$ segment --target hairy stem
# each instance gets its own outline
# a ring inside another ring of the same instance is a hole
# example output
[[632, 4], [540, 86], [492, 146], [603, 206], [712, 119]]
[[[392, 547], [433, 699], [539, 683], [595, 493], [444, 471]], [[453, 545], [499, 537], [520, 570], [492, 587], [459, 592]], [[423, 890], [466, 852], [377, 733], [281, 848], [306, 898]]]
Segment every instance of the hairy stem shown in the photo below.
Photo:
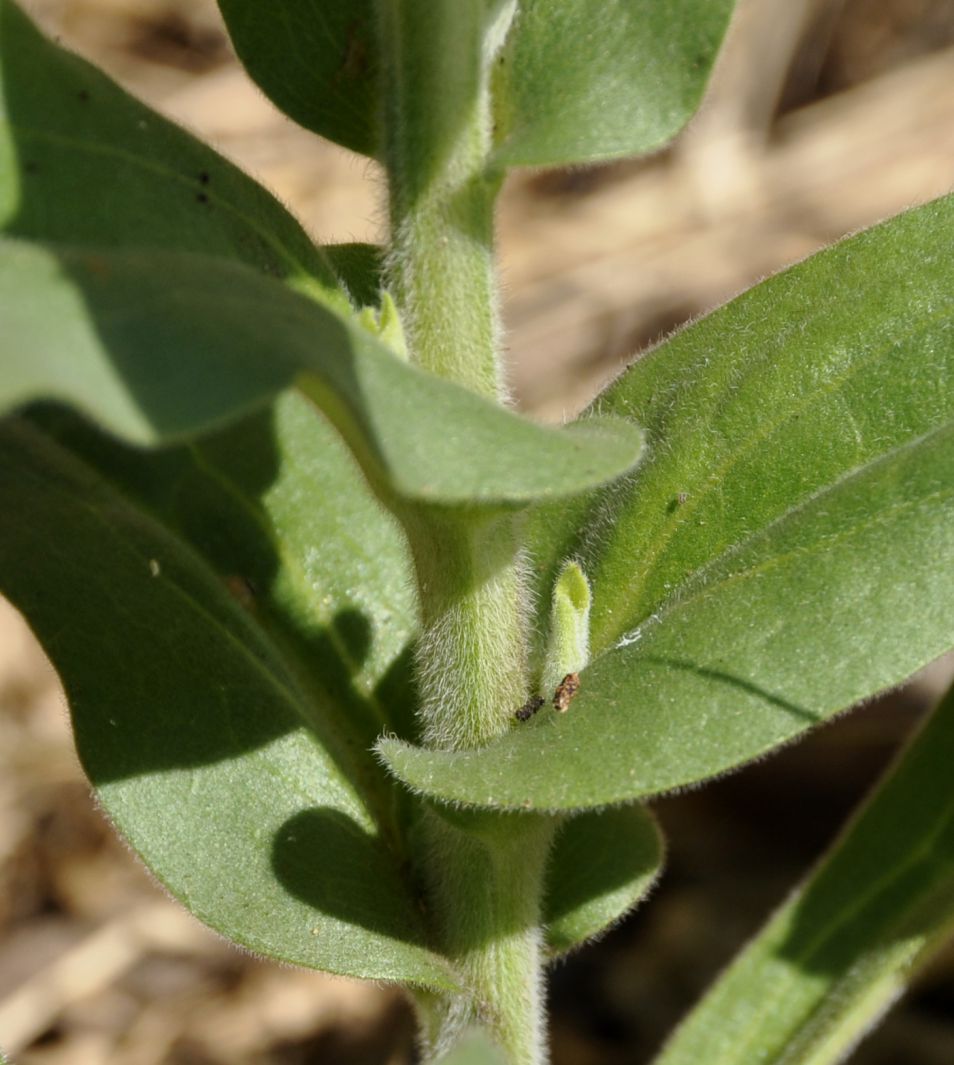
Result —
[[497, 350], [498, 330], [494, 274], [493, 211], [500, 178], [486, 174], [487, 157], [492, 144], [489, 73], [494, 51], [512, 14], [513, 0], [382, 0], [382, 28], [391, 64], [386, 73], [386, 158], [388, 167], [391, 241], [386, 280], [401, 314], [412, 358], [421, 366], [491, 398], [502, 398], [504, 390]]
[[[486, 178], [487, 158], [492, 144], [490, 68], [513, 14], [515, 0], [379, 0], [387, 107], [385, 121], [391, 227], [387, 280], [398, 307], [411, 359], [424, 368], [492, 398], [502, 399], [493, 256], [493, 206], [499, 182]], [[435, 747], [478, 747], [503, 731], [526, 692], [525, 603], [519, 564], [519, 544], [511, 514], [477, 517], [473, 512], [409, 505], [398, 509], [412, 547], [420, 593], [422, 629], [418, 657], [424, 740]]]
[[512, 517], [508, 514], [477, 523], [463, 515], [418, 510], [406, 518], [418, 579], [422, 628], [417, 648], [418, 681], [421, 698], [420, 713], [423, 738], [426, 745], [452, 749], [469, 749], [482, 746], [506, 730], [528, 692], [525, 599]]
[[[493, 238], [493, 208], [500, 181], [486, 169], [491, 143], [490, 68], [513, 15], [516, 0], [379, 0], [382, 53], [385, 57], [385, 158], [388, 170], [391, 235], [385, 282], [399, 313], [411, 361], [499, 403], [506, 399], [499, 357]], [[466, 992], [449, 998], [418, 996], [427, 1053], [435, 1056], [452, 1044], [467, 1024], [486, 1026], [514, 1065], [541, 1065], [545, 1060], [541, 996], [540, 899], [553, 820], [543, 817], [438, 812], [427, 808], [421, 817], [419, 851], [434, 935], [455, 965]], [[423, 738], [431, 746], [459, 749], [479, 747], [504, 732], [528, 693], [526, 597], [515, 517], [506, 511], [486, 516], [468, 510], [396, 504], [412, 550], [418, 584], [422, 627], [417, 656]]]
[[475, 1023], [490, 1031], [511, 1065], [544, 1065], [548, 1058], [545, 1041], [540, 910], [545, 862], [557, 819], [540, 815], [457, 815], [458, 824], [428, 809], [421, 827], [422, 841], [438, 859], [428, 864], [433, 913], [442, 947], [467, 980], [467, 994], [429, 1001], [426, 1009], [427, 1054], [435, 1059], [457, 1040], [462, 1031]]

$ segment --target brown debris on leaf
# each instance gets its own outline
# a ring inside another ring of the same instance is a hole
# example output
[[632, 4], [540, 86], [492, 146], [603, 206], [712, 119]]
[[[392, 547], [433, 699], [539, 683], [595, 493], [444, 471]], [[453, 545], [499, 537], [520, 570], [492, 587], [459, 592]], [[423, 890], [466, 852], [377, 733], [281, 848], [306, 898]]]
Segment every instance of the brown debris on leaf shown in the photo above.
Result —
[[568, 673], [564, 677], [555, 691], [553, 698], [553, 706], [559, 712], [565, 712], [580, 688], [580, 681], [578, 673]]

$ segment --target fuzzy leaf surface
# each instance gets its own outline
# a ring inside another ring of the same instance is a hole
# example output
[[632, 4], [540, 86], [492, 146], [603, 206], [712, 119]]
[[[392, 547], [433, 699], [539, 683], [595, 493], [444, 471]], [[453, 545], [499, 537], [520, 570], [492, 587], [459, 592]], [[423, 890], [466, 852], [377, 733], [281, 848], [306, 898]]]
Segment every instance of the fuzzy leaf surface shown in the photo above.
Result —
[[384, 251], [380, 246], [361, 243], [325, 245], [323, 250], [331, 262], [335, 275], [347, 293], [354, 308], [372, 307], [377, 308], [381, 301], [382, 276]]
[[501, 165], [563, 165], [646, 153], [662, 146], [680, 130], [697, 108], [734, 6], [733, 0], [676, 0], [662, 5], [654, 0], [522, 0], [494, 76], [495, 116], [498, 144], [495, 160]]
[[620, 919], [645, 897], [660, 873], [664, 855], [663, 839], [656, 821], [644, 806], [631, 805], [581, 814], [567, 820], [560, 828], [549, 860], [543, 910], [547, 945], [551, 955], [558, 956], [586, 942]]
[[157, 444], [197, 434], [264, 403], [295, 382], [329, 416], [352, 448], [370, 480], [387, 492], [436, 503], [504, 505], [575, 492], [625, 472], [638, 458], [642, 443], [641, 431], [623, 419], [594, 419], [562, 431], [539, 427], [463, 389], [405, 364], [347, 317], [235, 262], [178, 252], [71, 250], [7, 240], [0, 245], [0, 301], [6, 326], [0, 340], [0, 408], [9, 409], [35, 399], [55, 399], [73, 405], [112, 432], [135, 444]]
[[[57, 668], [66, 688], [80, 757], [106, 811], [161, 882], [199, 918], [246, 947], [271, 957], [338, 973], [445, 987], [452, 983], [444, 963], [428, 949], [420, 910], [407, 880], [401, 813], [392, 788], [368, 754], [368, 738], [383, 727], [401, 729], [402, 698], [391, 674], [406, 672], [406, 646], [414, 612], [406, 588], [406, 562], [396, 531], [366, 489], [346, 450], [300, 398], [292, 397], [264, 416], [192, 448], [156, 453], [134, 452], [80, 430], [76, 452], [22, 419], [6, 419], [0, 431], [0, 495], [5, 513], [17, 515], [0, 528], [0, 588], [26, 616]], [[360, 545], [350, 535], [355, 522], [363, 529]]]
[[712, 1065], [783, 1065], [834, 1065], [844, 1059], [954, 930], [954, 797], [950, 769], [954, 755], [954, 694], [950, 694], [804, 885], [780, 909], [687, 1018], [657, 1060], [657, 1065], [687, 1065], [703, 1060]]
[[373, 157], [379, 153], [380, 98], [378, 47], [373, 0], [351, 0], [346, 4], [330, 4], [312, 0], [274, 0], [266, 6], [253, 0], [217, 0], [238, 56], [256, 83], [279, 108], [304, 127], [352, 150]]
[[[498, 145], [493, 165], [561, 165], [646, 153], [663, 145], [677, 133], [696, 110], [733, 9], [733, 0], [678, 0], [664, 8], [648, 0], [521, 0], [495, 71], [493, 93]], [[311, 0], [284, 0], [264, 7], [249, 0], [218, 0], [239, 57], [262, 89], [280, 108], [305, 127], [363, 154], [376, 157], [380, 153], [381, 64], [372, 4], [365, 0], [338, 10]]]
[[556, 573], [561, 558], [576, 557], [592, 584], [591, 665], [581, 676], [582, 690], [565, 716], [547, 711], [483, 751], [446, 755], [383, 740], [383, 753], [401, 778], [429, 795], [483, 805], [566, 809], [648, 796], [710, 777], [767, 752], [849, 705], [901, 680], [954, 644], [954, 256], [946, 236], [954, 222], [954, 200], [947, 198], [905, 215], [828, 250], [761, 285], [639, 360], [612, 388], [597, 409], [640, 419], [650, 439], [649, 458], [634, 476], [592, 496], [581, 534], [553, 510], [536, 568]]
[[197, 252], [240, 261], [317, 298], [347, 308], [330, 257], [311, 242], [301, 227], [273, 196], [207, 146], [134, 99], [95, 67], [44, 38], [11, 0], [0, 0], [0, 231], [27, 239], [101, 248], [145, 247]]

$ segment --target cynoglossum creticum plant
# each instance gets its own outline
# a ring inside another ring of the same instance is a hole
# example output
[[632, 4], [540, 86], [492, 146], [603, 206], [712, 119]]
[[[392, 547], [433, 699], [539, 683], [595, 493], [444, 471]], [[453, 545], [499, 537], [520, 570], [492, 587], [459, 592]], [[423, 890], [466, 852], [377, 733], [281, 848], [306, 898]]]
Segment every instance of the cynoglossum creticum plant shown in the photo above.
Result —
[[[660, 837], [640, 799], [723, 772], [794, 738], [817, 722], [901, 679], [954, 643], [954, 293], [950, 198], [911, 212], [798, 265], [680, 333], [635, 364], [577, 422], [558, 431], [529, 424], [506, 408], [495, 301], [493, 205], [508, 166], [555, 165], [646, 152], [669, 139], [694, 110], [731, 11], [729, 0], [523, 0], [376, 0], [347, 6], [220, 0], [237, 51], [260, 86], [299, 123], [383, 162], [389, 179], [388, 245], [317, 248], [272, 197], [206, 147], [129, 98], [95, 70], [44, 40], [9, 0], [0, 0], [0, 223], [0, 398], [8, 415], [0, 425], [0, 587], [26, 614], [64, 678], [81, 758], [106, 811], [160, 880], [200, 918], [246, 947], [292, 963], [405, 984], [417, 1002], [425, 1057], [434, 1059], [474, 1025], [484, 1034], [452, 1051], [465, 1063], [488, 1038], [508, 1065], [539, 1065], [546, 1057], [539, 978], [545, 962], [603, 930], [642, 897], [661, 865]], [[926, 950], [885, 965], [864, 963], [871, 950], [891, 952], [908, 925], [839, 923], [838, 966], [795, 942], [798, 920], [771, 928], [700, 1015], [709, 1029], [772, 980], [780, 935], [797, 972], [835, 974], [821, 992], [801, 987], [784, 1030], [770, 1017], [747, 1029], [753, 1061], [832, 1062], [884, 1005], [885, 972], [896, 984]], [[926, 904], [899, 848], [890, 903], [933, 945], [953, 911], [940, 886]], [[819, 875], [849, 898], [826, 902], [820, 921], [855, 902], [853, 835]], [[870, 811], [919, 821], [944, 869], [949, 844], [890, 783]], [[564, 713], [551, 704], [565, 674], [580, 674], [580, 691]], [[808, 1034], [824, 1012], [826, 1039]]]

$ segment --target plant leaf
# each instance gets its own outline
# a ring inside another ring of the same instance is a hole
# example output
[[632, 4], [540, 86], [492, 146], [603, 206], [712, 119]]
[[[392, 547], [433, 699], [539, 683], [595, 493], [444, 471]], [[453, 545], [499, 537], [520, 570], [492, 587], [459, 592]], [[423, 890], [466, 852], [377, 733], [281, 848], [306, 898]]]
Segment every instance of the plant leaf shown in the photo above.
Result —
[[[453, 985], [447, 966], [428, 949], [421, 916], [404, 870], [401, 820], [392, 806], [393, 790], [367, 754], [367, 735], [397, 721], [380, 702], [390, 670], [400, 666], [414, 612], [403, 586], [407, 563], [394, 527], [373, 501], [334, 434], [295, 397], [276, 407], [275, 425], [247, 425], [244, 446], [238, 430], [203, 450], [128, 455], [127, 474], [152, 472], [153, 509], [120, 492], [123, 458], [117, 445], [101, 440], [97, 458], [121, 468], [112, 485], [23, 419], [8, 419], [0, 429], [0, 495], [6, 512], [18, 515], [0, 529], [0, 585], [23, 611], [60, 672], [68, 695], [80, 757], [108, 814], [166, 887], [202, 920], [243, 945], [273, 957], [334, 972], [447, 988]], [[161, 500], [171, 512], [177, 493], [222, 568], [243, 567], [226, 579], [157, 516]], [[362, 522], [362, 545], [353, 543], [342, 525], [341, 512]], [[201, 487], [208, 493], [205, 514], [195, 512], [194, 498]], [[226, 518], [209, 540], [216, 509]]]
[[0, 248], [0, 306], [4, 307], [5, 329], [0, 341], [0, 408], [43, 398], [68, 402], [131, 443], [155, 444], [193, 435], [262, 404], [295, 381], [335, 422], [373, 482], [404, 496], [433, 502], [498, 505], [575, 492], [627, 470], [639, 456], [642, 433], [621, 419], [596, 419], [563, 432], [536, 426], [459, 387], [418, 370], [396, 358], [361, 327], [237, 263], [188, 254], [154, 251], [72, 251], [6, 241]]
[[198, 552], [233, 597], [266, 629], [268, 637], [320, 676], [319, 688], [329, 690], [345, 714], [355, 748], [365, 751], [384, 727], [409, 736], [415, 731], [410, 644], [417, 630], [417, 610], [404, 536], [394, 519], [373, 501], [353, 459], [335, 433], [302, 396], [289, 391], [267, 409], [184, 446], [150, 450], [124, 447], [63, 407], [32, 408], [28, 417], [49, 437], [108, 481], [125, 499], [148, 512]]
[[323, 246], [323, 250], [330, 261], [336, 277], [348, 293], [351, 303], [355, 308], [378, 307], [381, 302], [383, 260], [384, 250], [376, 245], [356, 243]]
[[495, 79], [496, 161], [501, 165], [558, 165], [640, 154], [657, 149], [673, 137], [696, 110], [734, 6], [733, 0], [682, 0], [661, 4], [653, 0], [522, 0], [502, 54]]
[[386, 740], [381, 748], [399, 777], [434, 797], [491, 806], [557, 809], [590, 806], [658, 793], [721, 773], [794, 738], [815, 723], [907, 676], [954, 643], [954, 255], [945, 236], [954, 222], [954, 199], [948, 197], [844, 242], [762, 285], [685, 331], [630, 368], [597, 409], [639, 418], [657, 445], [635, 476], [592, 497], [588, 521], [577, 537], [549, 532], [545, 554], [534, 561], [542, 572], [557, 570], [562, 549], [579, 561], [593, 588], [591, 662], [571, 711], [561, 718], [546, 712], [480, 753], [423, 752]]
[[657, 1060], [658, 1065], [685, 1065], [703, 1060], [712, 1065], [745, 1065], [753, 1061], [791, 1065], [832, 1065], [843, 1060], [954, 930], [954, 797], [950, 769], [954, 755], [954, 693], [950, 693], [804, 885], [780, 909], [687, 1018]]
[[604, 412], [643, 418], [650, 438], [667, 441], [640, 474], [638, 484], [602, 501], [599, 519], [612, 522], [612, 535], [593, 536], [585, 567], [595, 588], [591, 637], [597, 650], [608, 648], [657, 609], [687, 577], [777, 521], [783, 520], [843, 479], [951, 423], [954, 413], [954, 255], [942, 232], [954, 222], [954, 197], [946, 197], [856, 236], [767, 281], [675, 337], [620, 378], [597, 407]]
[[[672, 138], [696, 110], [734, 6], [733, 0], [680, 0], [663, 8], [648, 0], [522, 0], [494, 74], [494, 105], [497, 145], [494, 166], [557, 165], [640, 154], [654, 150]], [[347, 10], [290, 0], [263, 7], [248, 0], [218, 0], [237, 52], [256, 82], [279, 107], [306, 128], [365, 155], [381, 155], [381, 65], [373, 5], [367, 0], [347, 5]]]
[[238, 260], [344, 310], [348, 308], [328, 256], [313, 244], [296, 221], [273, 196], [207, 146], [128, 95], [95, 67], [46, 40], [11, 0], [0, 0], [0, 230], [20, 238], [98, 247], [151, 247], [196, 252]]
[[[340, 273], [355, 300], [365, 303], [376, 288], [376, 255], [351, 245], [323, 254], [272, 197], [212, 152], [132, 99], [87, 64], [48, 43], [9, 0], [0, 0], [0, 46], [4, 83], [0, 117], [0, 219], [8, 234], [96, 246], [95, 256], [80, 250], [29, 250], [10, 242], [4, 247], [3, 314], [17, 318], [2, 340], [6, 377], [0, 385], [0, 401], [8, 405], [44, 395], [73, 402], [130, 441], [154, 443], [194, 433], [247, 410], [283, 389], [306, 364], [336, 367], [350, 398], [309, 377], [311, 395], [338, 416], [337, 424], [362, 457], [368, 475], [404, 495], [443, 502], [523, 502], [539, 493], [561, 495], [617, 473], [635, 458], [639, 440], [626, 428], [591, 425], [579, 435], [555, 436], [462, 397], [447, 386], [384, 364], [384, 350], [329, 315], [302, 319], [302, 303], [282, 302], [275, 286], [256, 291], [253, 277], [228, 273], [228, 265], [205, 258], [151, 258], [146, 249], [198, 251], [237, 260], [274, 275], [349, 317], [351, 308], [337, 278]], [[406, 471], [381, 469], [391, 463], [364, 423], [369, 410], [357, 411], [352, 357], [354, 348], [379, 354], [378, 401], [406, 420], [399, 449]], [[230, 328], [242, 330], [252, 315], [260, 319], [250, 338], [237, 342], [213, 322], [230, 279], [258, 310], [232, 308]], [[418, 411], [442, 409], [453, 418], [434, 439], [458, 441], [458, 462], [436, 462], [438, 450], [417, 428]], [[480, 442], [496, 444], [502, 417], [513, 429], [516, 452], [499, 482], [492, 453], [476, 468], [470, 460]], [[287, 309], [297, 321], [296, 356], [276, 352], [266, 322]], [[171, 292], [158, 293], [152, 306], [142, 305], [166, 280], [161, 274], [168, 266]], [[48, 300], [66, 313], [59, 324], [44, 306]], [[97, 302], [102, 318], [88, 322], [88, 302]], [[73, 341], [84, 357], [67, 361], [67, 345]], [[543, 470], [565, 468], [566, 477], [542, 478]], [[546, 443], [560, 440], [556, 449], [542, 465]], [[65, 266], [82, 295], [57, 273]], [[192, 306], [206, 302], [206, 313], [193, 320]], [[516, 471], [526, 458], [537, 470]], [[156, 357], [149, 370], [142, 361], [151, 353]], [[462, 412], [481, 410], [476, 420]]]
[[380, 146], [380, 96], [378, 50], [373, 0], [351, 0], [346, 4], [332, 4], [303, 0], [274, 0], [266, 6], [251, 0], [217, 0], [237, 55], [260, 88], [280, 109], [304, 127], [357, 152], [373, 157], [378, 155]]
[[659, 875], [663, 859], [663, 838], [656, 822], [645, 806], [629, 805], [575, 816], [567, 819], [558, 832], [548, 866], [543, 918], [550, 955], [558, 956], [589, 940], [620, 919], [646, 895]]

